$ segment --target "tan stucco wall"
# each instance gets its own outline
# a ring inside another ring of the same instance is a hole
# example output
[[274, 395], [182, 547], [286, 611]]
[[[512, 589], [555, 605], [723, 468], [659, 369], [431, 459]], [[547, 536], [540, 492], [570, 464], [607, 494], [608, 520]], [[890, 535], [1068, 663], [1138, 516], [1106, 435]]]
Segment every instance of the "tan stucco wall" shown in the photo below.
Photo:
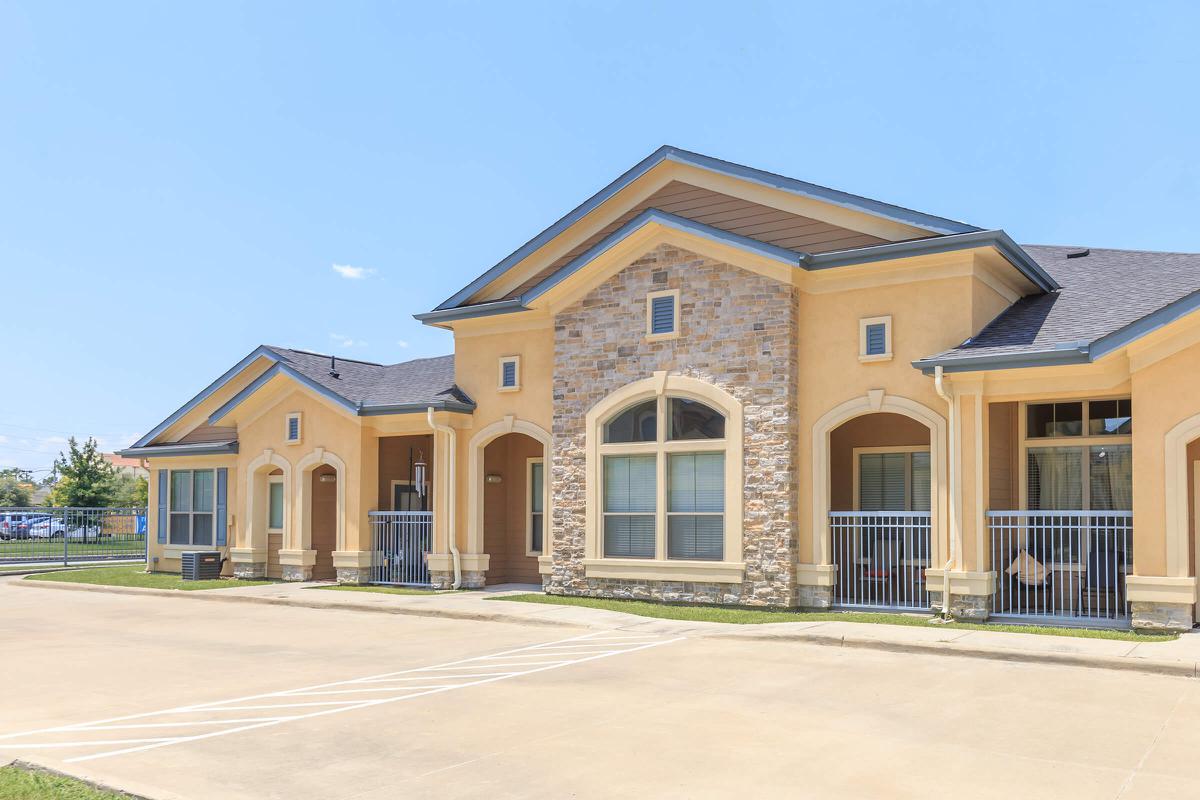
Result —
[[[977, 319], [993, 316], [1000, 297], [972, 276], [961, 276], [824, 294], [801, 294], [798, 332], [800, 349], [799, 402], [800, 452], [812, 453], [812, 426], [821, 416], [845, 401], [865, 396], [869, 390], [879, 389], [918, 402], [945, 419], [948, 414], [947, 403], [937, 396], [932, 380], [913, 368], [910, 362], [954, 346], [973, 334]], [[891, 314], [894, 358], [885, 362], [858, 363], [859, 319]], [[798, 467], [800, 511], [799, 551], [801, 563], [810, 563], [813, 550], [812, 511], [813, 467], [809, 458], [801, 458]], [[942, 475], [949, 466], [942, 463]]]
[[[1134, 423], [1133, 433], [1135, 533], [1134, 540], [1134, 571], [1140, 575], [1167, 575], [1166, 543], [1164, 538], [1166, 506], [1164, 437], [1174, 426], [1200, 412], [1200, 346], [1192, 346], [1132, 374]], [[1195, 551], [1189, 546], [1189, 554]]]

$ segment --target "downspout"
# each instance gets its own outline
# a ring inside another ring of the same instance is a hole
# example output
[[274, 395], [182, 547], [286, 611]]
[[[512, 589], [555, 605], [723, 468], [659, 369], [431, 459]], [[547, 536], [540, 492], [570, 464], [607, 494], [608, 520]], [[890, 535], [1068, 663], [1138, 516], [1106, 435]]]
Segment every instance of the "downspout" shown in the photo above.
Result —
[[455, 517], [456, 513], [456, 463], [457, 459], [456, 438], [456, 431], [452, 427], [436, 422], [434, 418], [435, 408], [427, 407], [427, 419], [430, 426], [433, 430], [446, 433], [449, 437], [448, 454], [448, 499], [447, 522], [449, 547], [452, 557], [454, 576], [452, 589], [457, 590], [462, 586], [461, 558], [456, 541]]
[[949, 405], [948, 468], [947, 488], [948, 492], [948, 558], [943, 569], [943, 604], [942, 608], [943, 618], [947, 620], [951, 618], [951, 587], [950, 573], [957, 559], [955, 530], [959, 526], [955, 506], [957, 483], [955, 458], [957, 435], [957, 416], [955, 399], [953, 394], [944, 383], [942, 366], [936, 366], [935, 371], [935, 392]]

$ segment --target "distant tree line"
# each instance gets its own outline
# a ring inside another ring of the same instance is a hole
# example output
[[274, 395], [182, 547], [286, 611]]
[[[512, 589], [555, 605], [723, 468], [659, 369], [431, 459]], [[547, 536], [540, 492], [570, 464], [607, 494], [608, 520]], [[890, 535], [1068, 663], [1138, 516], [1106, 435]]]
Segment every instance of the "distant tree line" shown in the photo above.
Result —
[[[52, 487], [44, 502], [46, 506], [69, 507], [146, 507], [148, 499], [148, 481], [143, 477], [119, 470], [103, 458], [95, 440], [90, 437], [81, 445], [72, 436], [68, 442], [68, 451], [60, 453], [51, 473], [40, 485]], [[34, 491], [39, 487], [30, 471], [17, 468], [0, 469], [0, 507], [27, 507], [32, 504]]]

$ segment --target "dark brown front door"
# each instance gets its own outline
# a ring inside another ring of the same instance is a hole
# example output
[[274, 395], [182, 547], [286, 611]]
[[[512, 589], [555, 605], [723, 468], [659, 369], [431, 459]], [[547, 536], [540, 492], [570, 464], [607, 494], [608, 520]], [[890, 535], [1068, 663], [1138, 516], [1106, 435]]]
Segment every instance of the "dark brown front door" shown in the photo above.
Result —
[[337, 475], [334, 467], [323, 465], [313, 470], [312, 479], [311, 534], [311, 548], [317, 552], [312, 574], [313, 580], [333, 580], [336, 576], [332, 556], [336, 543], [337, 519]]

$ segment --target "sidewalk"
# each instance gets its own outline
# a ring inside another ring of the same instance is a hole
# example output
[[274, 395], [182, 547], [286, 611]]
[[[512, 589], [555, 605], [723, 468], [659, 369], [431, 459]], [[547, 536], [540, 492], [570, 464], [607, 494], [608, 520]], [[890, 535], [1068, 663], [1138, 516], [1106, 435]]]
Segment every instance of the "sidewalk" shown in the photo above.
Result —
[[562, 605], [498, 602], [487, 598], [540, 590], [536, 586], [500, 585], [481, 591], [444, 593], [432, 595], [401, 595], [370, 592], [314, 590], [316, 583], [284, 583], [220, 590], [184, 591], [1, 579], [9, 583], [36, 589], [86, 591], [149, 595], [207, 602], [257, 603], [298, 607], [458, 619], [535, 626], [567, 627], [581, 630], [624, 629], [692, 637], [737, 638], [980, 658], [1018, 662], [1049, 663], [1191, 677], [1200, 676], [1200, 633], [1188, 633], [1171, 642], [1137, 642], [956, 629], [829, 621], [752, 624], [746, 625], [654, 619], [612, 611]]

